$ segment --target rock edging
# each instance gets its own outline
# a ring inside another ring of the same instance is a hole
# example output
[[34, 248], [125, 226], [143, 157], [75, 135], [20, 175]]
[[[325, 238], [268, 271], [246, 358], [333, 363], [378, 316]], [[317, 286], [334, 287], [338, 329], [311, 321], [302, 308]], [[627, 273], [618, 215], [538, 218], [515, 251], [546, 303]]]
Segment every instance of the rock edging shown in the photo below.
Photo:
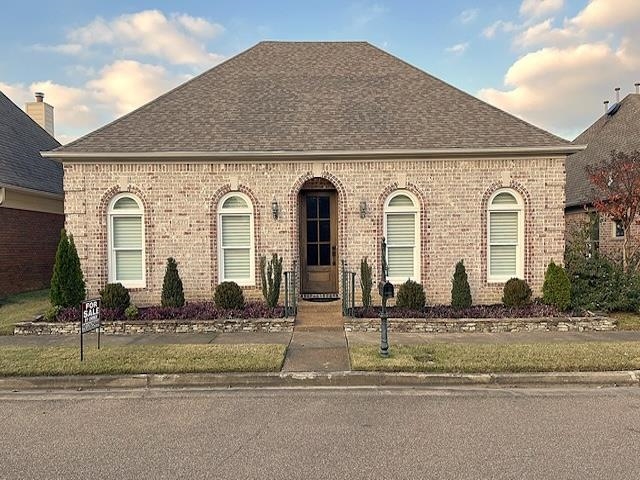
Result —
[[[223, 319], [201, 320], [174, 320], [132, 321], [107, 321], [102, 324], [101, 333], [109, 335], [121, 335], [159, 333], [218, 333], [241, 332], [264, 332], [268, 333], [281, 332], [293, 332], [294, 318], [258, 318], [256, 319]], [[14, 327], [14, 335], [44, 335], [79, 334], [79, 322], [33, 322], [29, 321], [17, 323]]]
[[[564, 332], [575, 331], [579, 332], [598, 331], [612, 331], [617, 330], [617, 320], [602, 316], [594, 317], [552, 317], [530, 318], [486, 318], [472, 319], [468, 318], [454, 319], [397, 318], [389, 318], [388, 327], [390, 332], [413, 333], [486, 333], [509, 332], [531, 332], [554, 331]], [[380, 318], [347, 318], [344, 323], [345, 331], [350, 332], [380, 332]]]

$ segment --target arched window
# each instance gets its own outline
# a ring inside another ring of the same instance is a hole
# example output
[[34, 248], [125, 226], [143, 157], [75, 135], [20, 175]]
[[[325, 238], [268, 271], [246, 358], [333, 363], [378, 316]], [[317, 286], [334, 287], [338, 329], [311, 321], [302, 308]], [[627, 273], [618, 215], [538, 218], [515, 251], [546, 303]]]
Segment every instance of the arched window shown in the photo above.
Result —
[[523, 278], [524, 252], [524, 205], [521, 196], [511, 189], [501, 189], [493, 194], [488, 203], [488, 251], [487, 255], [488, 261], [488, 281], [499, 282], [504, 282], [514, 277]]
[[402, 283], [409, 279], [420, 282], [420, 232], [419, 228], [420, 222], [418, 204], [417, 200], [410, 192], [399, 190], [390, 195], [385, 203], [384, 212], [384, 234], [387, 245], [387, 263], [389, 280], [393, 283]]
[[218, 212], [218, 237], [219, 278], [220, 282], [225, 281], [233, 281], [240, 285], [255, 285], [254, 266], [254, 259], [255, 255], [253, 209], [251, 202], [248, 197], [237, 192], [233, 192], [223, 197], [219, 203]]
[[135, 196], [129, 193], [122, 193], [115, 196], [110, 203], [108, 211], [108, 279], [110, 283], [121, 283], [128, 288], [145, 288], [145, 253], [144, 210], [141, 201]]

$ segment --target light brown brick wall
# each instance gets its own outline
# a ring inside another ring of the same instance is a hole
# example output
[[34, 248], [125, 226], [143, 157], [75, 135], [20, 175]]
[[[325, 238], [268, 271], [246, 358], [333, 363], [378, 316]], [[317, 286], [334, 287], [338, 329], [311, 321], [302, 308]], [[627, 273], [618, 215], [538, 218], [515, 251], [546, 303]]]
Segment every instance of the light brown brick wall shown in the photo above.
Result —
[[[329, 179], [337, 187], [339, 208], [339, 259], [345, 259], [351, 268], [358, 271], [361, 258], [367, 256], [374, 261], [374, 285], [379, 277], [379, 242], [382, 236], [382, 206], [387, 195], [396, 189], [404, 187], [415, 194], [421, 201], [422, 262], [421, 277], [429, 303], [450, 303], [451, 279], [456, 261], [465, 259], [474, 303], [500, 302], [503, 285], [486, 283], [486, 200], [496, 188], [511, 186], [521, 192], [525, 202], [525, 276], [536, 296], [540, 294], [545, 269], [550, 259], [562, 262], [564, 243], [564, 158], [509, 159], [295, 162], [288, 161], [220, 163], [65, 163], [65, 203], [67, 227], [76, 240], [89, 292], [93, 294], [107, 282], [106, 207], [117, 192], [132, 191], [144, 201], [146, 220], [146, 262], [147, 288], [132, 292], [133, 299], [140, 304], [159, 303], [166, 258], [171, 255], [178, 261], [187, 299], [209, 299], [217, 282], [216, 208], [218, 199], [232, 189], [244, 192], [254, 201], [256, 243], [256, 257], [276, 251], [284, 256], [284, 269], [289, 269], [298, 255], [297, 197], [299, 189], [306, 180], [318, 176]], [[271, 201], [275, 196], [280, 206], [280, 217], [274, 221], [271, 216]], [[364, 200], [368, 205], [367, 218], [360, 218], [359, 205]], [[256, 288], [246, 294], [259, 297], [259, 274], [256, 267]], [[374, 301], [379, 298], [374, 286]]]

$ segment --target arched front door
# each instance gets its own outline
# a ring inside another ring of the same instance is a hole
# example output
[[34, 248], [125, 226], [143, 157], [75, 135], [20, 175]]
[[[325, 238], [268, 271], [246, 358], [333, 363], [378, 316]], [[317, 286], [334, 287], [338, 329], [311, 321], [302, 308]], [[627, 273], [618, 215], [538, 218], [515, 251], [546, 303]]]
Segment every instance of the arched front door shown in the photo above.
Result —
[[300, 192], [300, 257], [302, 288], [302, 294], [338, 294], [338, 248], [337, 241], [338, 237], [337, 226], [338, 211], [337, 190], [327, 181], [309, 181]]

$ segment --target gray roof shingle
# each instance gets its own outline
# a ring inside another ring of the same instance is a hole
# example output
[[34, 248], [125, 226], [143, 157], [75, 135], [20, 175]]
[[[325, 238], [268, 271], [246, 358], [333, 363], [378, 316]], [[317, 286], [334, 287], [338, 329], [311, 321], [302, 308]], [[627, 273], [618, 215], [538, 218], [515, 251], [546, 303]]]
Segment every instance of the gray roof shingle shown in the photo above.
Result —
[[133, 112], [59, 149], [60, 152], [96, 153], [107, 152], [290, 152], [517, 147], [553, 147], [571, 145], [566, 141], [481, 101], [365, 42], [262, 42], [180, 86]]
[[574, 140], [573, 144], [588, 144], [586, 149], [567, 157], [566, 166], [566, 207], [573, 207], [591, 204], [592, 199], [592, 187], [585, 170], [586, 165], [595, 165], [610, 158], [612, 150], [623, 151], [629, 153], [635, 150], [640, 150], [640, 94], [629, 94], [620, 102], [620, 106], [616, 113], [612, 115], [604, 114]]
[[8, 185], [57, 194], [63, 194], [63, 172], [62, 167], [59, 163], [41, 156], [39, 152], [59, 147], [59, 143], [0, 91], [0, 184]]

